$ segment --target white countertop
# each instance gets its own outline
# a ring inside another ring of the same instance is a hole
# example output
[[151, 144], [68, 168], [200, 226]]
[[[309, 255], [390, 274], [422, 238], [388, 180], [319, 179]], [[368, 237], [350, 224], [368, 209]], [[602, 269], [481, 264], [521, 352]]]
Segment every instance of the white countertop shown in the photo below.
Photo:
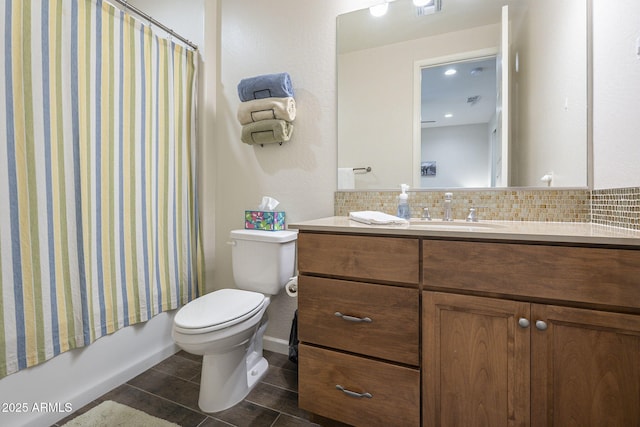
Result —
[[531, 241], [536, 242], [559, 243], [573, 243], [598, 245], [633, 246], [640, 247], [640, 231], [612, 227], [588, 223], [555, 222], [513, 221], [481, 221], [477, 223], [471, 223], [463, 221], [456, 221], [452, 224], [440, 220], [426, 221], [417, 219], [409, 224], [399, 225], [369, 225], [354, 221], [345, 216], [336, 216], [289, 224], [289, 228], [307, 231], [315, 231], [368, 234], [425, 237], [446, 237], [485, 240]]

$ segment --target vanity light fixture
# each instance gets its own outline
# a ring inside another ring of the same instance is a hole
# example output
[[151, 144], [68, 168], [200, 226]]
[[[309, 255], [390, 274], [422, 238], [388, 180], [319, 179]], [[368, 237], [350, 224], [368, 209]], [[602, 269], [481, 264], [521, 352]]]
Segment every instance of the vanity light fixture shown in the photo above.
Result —
[[370, 7], [369, 10], [372, 16], [376, 17], [380, 17], [386, 14], [388, 10], [389, 3], [386, 1], [384, 2]]

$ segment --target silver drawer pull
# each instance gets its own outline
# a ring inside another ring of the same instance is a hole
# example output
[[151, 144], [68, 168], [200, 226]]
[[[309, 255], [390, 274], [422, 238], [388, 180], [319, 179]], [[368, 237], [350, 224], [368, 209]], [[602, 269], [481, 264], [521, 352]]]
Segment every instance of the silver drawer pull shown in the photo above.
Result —
[[336, 389], [342, 392], [351, 397], [360, 398], [369, 398], [369, 399], [373, 397], [372, 394], [368, 393], [359, 393], [351, 391], [346, 389], [340, 385], [336, 385]]
[[367, 323], [371, 323], [372, 319], [368, 317], [364, 317], [362, 318], [346, 315], [339, 312], [334, 313], [336, 317], [340, 317], [344, 320], [352, 322], [360, 323], [362, 322]]

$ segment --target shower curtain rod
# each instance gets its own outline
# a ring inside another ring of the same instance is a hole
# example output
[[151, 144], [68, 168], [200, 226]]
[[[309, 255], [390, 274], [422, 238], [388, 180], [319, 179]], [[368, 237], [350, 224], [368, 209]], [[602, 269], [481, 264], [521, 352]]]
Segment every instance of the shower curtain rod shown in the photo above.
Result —
[[159, 27], [173, 37], [175, 37], [193, 49], [198, 51], [198, 46], [187, 39], [176, 33], [170, 28], [166, 26], [149, 15], [136, 7], [130, 4], [129, 4], [127, 0], [108, 0], [119, 4], [124, 7], [125, 11], [130, 10], [151, 23]]

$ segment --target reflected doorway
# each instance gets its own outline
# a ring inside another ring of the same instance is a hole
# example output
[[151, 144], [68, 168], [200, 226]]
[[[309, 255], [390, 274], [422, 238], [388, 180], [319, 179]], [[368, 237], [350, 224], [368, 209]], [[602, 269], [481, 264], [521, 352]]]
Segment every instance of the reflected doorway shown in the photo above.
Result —
[[501, 159], [499, 146], [498, 123], [499, 110], [497, 104], [499, 83], [496, 69], [497, 55], [482, 57], [421, 68], [421, 124], [420, 128], [421, 164], [428, 162], [437, 162], [438, 167], [437, 174], [421, 174], [421, 187], [434, 188], [463, 187], [490, 187], [495, 185]]

